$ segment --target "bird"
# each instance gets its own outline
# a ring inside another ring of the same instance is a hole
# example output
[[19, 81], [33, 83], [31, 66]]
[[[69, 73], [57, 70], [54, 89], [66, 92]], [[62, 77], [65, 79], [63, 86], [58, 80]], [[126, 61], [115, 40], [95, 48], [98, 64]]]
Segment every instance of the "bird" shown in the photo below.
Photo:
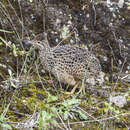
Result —
[[74, 86], [71, 92], [66, 92], [66, 94], [73, 94], [75, 91], [78, 86], [79, 88], [79, 84], [81, 84], [81, 88], [79, 92], [83, 92], [85, 95], [85, 87], [86, 79], [91, 76], [97, 76], [101, 71], [101, 67], [99, 59], [90, 51], [87, 50], [87, 49], [76, 46], [70, 45], [58, 45], [54, 47], [50, 47], [49, 43], [45, 40], [41, 41], [37, 40], [31, 40], [27, 42], [29, 43], [39, 50], [39, 57], [43, 66], [43, 68], [55, 76], [59, 82], [67, 84], [71, 86]]

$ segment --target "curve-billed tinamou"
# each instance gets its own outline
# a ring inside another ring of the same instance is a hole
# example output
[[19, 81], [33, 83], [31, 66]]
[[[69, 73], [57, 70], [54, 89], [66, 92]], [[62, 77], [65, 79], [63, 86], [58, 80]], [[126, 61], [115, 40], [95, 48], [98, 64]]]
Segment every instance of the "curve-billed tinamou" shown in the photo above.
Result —
[[85, 94], [85, 80], [90, 76], [97, 76], [101, 70], [101, 66], [99, 61], [92, 52], [91, 52], [84, 48], [76, 47], [78, 46], [66, 45], [61, 45], [54, 47], [50, 47], [47, 41], [29, 41], [33, 46], [39, 49], [40, 59], [43, 66], [45, 70], [49, 71], [51, 73], [61, 82], [74, 86], [74, 87], [71, 92], [66, 92], [69, 94], [73, 94], [75, 90], [79, 84], [80, 83], [81, 88], [79, 92], [83, 91]]

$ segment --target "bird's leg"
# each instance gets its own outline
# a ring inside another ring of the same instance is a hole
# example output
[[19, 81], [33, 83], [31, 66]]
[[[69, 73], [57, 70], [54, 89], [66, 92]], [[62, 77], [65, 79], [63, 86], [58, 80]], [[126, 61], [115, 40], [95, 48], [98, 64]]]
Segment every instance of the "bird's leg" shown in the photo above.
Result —
[[71, 91], [72, 92], [65, 92], [65, 94], [72, 95], [75, 91], [78, 86], [78, 82], [73, 88]]
[[71, 85], [74, 86], [72, 90], [70, 91], [72, 92], [65, 92], [65, 94], [72, 95], [75, 91], [78, 86], [78, 82], [77, 84], [73, 76], [66, 74], [65, 79], [63, 80], [67, 81], [65, 82], [69, 84], [67, 85]]
[[85, 87], [84, 80], [86, 79], [83, 79], [82, 82], [82, 84], [80, 89], [78, 93], [77, 94], [81, 93], [83, 90], [83, 94], [85, 94]]
[[84, 96], [85, 94], [85, 87], [84, 82], [81, 87], [83, 91]]

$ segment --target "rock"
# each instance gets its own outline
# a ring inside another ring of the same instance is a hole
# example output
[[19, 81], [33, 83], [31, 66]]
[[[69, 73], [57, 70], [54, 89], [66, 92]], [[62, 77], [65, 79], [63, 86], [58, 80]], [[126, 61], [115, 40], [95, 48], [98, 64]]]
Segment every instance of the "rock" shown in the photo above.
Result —
[[121, 108], [125, 106], [124, 105], [128, 102], [127, 101], [125, 96], [110, 96], [109, 100], [110, 102], [115, 104], [117, 106]]
[[98, 77], [97, 77], [96, 81], [98, 81], [99, 85], [103, 84], [104, 80], [105, 73], [101, 72], [100, 72]]

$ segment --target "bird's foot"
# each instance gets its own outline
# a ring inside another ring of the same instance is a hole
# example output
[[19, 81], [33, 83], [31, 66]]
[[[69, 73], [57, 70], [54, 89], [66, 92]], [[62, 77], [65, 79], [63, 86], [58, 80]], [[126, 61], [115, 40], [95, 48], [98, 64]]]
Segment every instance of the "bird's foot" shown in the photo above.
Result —
[[72, 95], [75, 91], [78, 86], [78, 84], [76, 84], [71, 91], [72, 92], [65, 92], [65, 94], [70, 95]]
[[81, 95], [83, 91], [84, 96], [86, 92], [85, 91], [85, 87], [83, 83], [78, 93], [76, 94], [80, 94], [81, 92]]

